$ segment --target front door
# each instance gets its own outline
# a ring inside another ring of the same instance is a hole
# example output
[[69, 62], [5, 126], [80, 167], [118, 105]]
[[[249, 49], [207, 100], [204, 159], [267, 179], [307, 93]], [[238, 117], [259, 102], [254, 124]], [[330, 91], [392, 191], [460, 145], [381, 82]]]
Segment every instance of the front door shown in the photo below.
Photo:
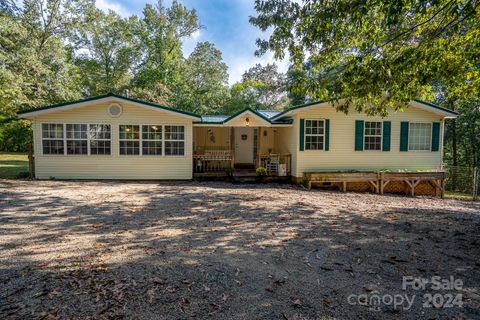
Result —
[[247, 127], [236, 127], [234, 133], [235, 139], [235, 163], [246, 164], [254, 164], [254, 129]]

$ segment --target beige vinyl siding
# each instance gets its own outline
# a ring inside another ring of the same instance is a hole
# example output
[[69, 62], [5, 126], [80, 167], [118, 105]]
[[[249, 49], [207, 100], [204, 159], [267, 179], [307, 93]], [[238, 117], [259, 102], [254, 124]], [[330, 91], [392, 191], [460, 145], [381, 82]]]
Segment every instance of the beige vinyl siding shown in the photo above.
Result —
[[[147, 109], [122, 102], [123, 113], [118, 117], [110, 117], [107, 109], [110, 104], [117, 101], [96, 103], [83, 107], [50, 113], [33, 118], [35, 162], [36, 178], [46, 179], [51, 177], [63, 179], [192, 179], [192, 120], [172, 113]], [[99, 124], [111, 124], [111, 155], [42, 155], [42, 134], [41, 123], [76, 123]], [[119, 128], [121, 124], [148, 125], [185, 125], [185, 156], [125, 155], [119, 155]]]
[[[224, 127], [213, 126], [211, 127], [193, 127], [194, 137], [194, 146], [196, 152], [201, 153], [207, 150], [230, 150], [230, 128]], [[212, 134], [214, 138], [213, 142], [210, 137]]]
[[291, 168], [293, 171], [296, 166], [297, 154], [296, 149], [295, 138], [295, 134], [294, 127], [275, 127], [276, 132], [275, 139], [275, 147], [278, 153], [285, 154], [291, 154]]
[[267, 125], [269, 125], [268, 121], [266, 121], [260, 117], [248, 111], [232, 119], [224, 124], [226, 126], [234, 126], [232, 127], [238, 126], [243, 127], [245, 126], [246, 118], [250, 119], [249, 120], [249, 126], [252, 127], [259, 127]]
[[[293, 132], [293, 142], [292, 153], [296, 155], [292, 157], [292, 176], [301, 177], [304, 172], [344, 170], [434, 170], [441, 169], [443, 148], [443, 124], [441, 128], [440, 148], [439, 152], [424, 151], [416, 151], [400, 152], [400, 125], [401, 121], [418, 122], [443, 122], [442, 117], [433, 113], [411, 106], [403, 112], [391, 112], [387, 118], [375, 117], [370, 117], [365, 114], [352, 111], [346, 115], [342, 112], [338, 112], [331, 106], [316, 106], [300, 110], [293, 117], [294, 121]], [[391, 121], [391, 140], [390, 151], [355, 151], [355, 120], [374, 121]], [[299, 119], [330, 119], [330, 136], [329, 151], [311, 150], [299, 151]]]
[[[269, 149], [272, 153], [276, 153], [275, 146], [275, 144], [274, 129], [269, 127], [262, 127], [258, 128], [258, 137], [260, 145], [260, 148], [259, 152], [261, 155], [265, 155], [269, 154]], [[266, 131], [266, 135], [265, 137], [265, 133]]]

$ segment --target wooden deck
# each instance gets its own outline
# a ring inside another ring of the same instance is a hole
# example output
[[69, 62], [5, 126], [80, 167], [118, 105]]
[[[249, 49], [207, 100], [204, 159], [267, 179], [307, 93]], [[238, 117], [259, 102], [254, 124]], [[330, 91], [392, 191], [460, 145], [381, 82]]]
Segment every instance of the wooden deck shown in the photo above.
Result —
[[421, 181], [425, 181], [431, 184], [431, 185], [435, 190], [436, 196], [441, 196], [443, 199], [444, 193], [444, 186], [445, 172], [401, 172], [397, 173], [383, 172], [380, 175], [380, 194], [383, 194], [385, 188], [390, 182], [397, 181], [404, 182], [409, 189], [411, 196], [415, 196], [415, 189]]
[[443, 199], [444, 191], [444, 185], [445, 173], [441, 171], [436, 172], [316, 172], [304, 173], [304, 183], [309, 189], [312, 187], [312, 183], [341, 183], [342, 192], [347, 190], [347, 183], [354, 182], [365, 182], [369, 184], [373, 192], [383, 194], [388, 184], [392, 182], [400, 182], [405, 184], [406, 189], [411, 196], [415, 196], [415, 188], [422, 182], [427, 182], [434, 188], [436, 196], [441, 196]]
[[312, 183], [319, 182], [335, 183], [337, 182], [342, 183], [342, 191], [346, 191], [348, 181], [349, 182], [368, 182], [372, 187], [376, 193], [378, 193], [379, 187], [379, 178], [378, 173], [372, 172], [356, 172], [348, 173], [322, 172], [317, 173], [305, 173], [304, 176], [305, 181], [308, 188], [311, 189]]

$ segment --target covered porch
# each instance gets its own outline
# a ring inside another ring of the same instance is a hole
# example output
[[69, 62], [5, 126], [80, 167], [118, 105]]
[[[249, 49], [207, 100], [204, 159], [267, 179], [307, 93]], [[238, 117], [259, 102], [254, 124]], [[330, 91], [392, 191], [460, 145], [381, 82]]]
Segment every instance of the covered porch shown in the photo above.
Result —
[[248, 109], [229, 118], [220, 116], [205, 117], [202, 122], [194, 124], [193, 133], [193, 176], [215, 176], [232, 175], [238, 173], [254, 175], [257, 168], [261, 167], [265, 168], [267, 176], [276, 177], [289, 177], [291, 172], [291, 156], [286, 147], [283, 139], [284, 131], [290, 124], [274, 124], [262, 113]]

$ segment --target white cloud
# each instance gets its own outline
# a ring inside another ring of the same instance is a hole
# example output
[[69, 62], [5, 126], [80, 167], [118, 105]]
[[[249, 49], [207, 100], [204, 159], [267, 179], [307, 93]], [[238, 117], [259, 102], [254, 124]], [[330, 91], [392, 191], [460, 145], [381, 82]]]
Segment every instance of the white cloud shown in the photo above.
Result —
[[289, 63], [288, 59], [284, 59], [279, 61], [274, 59], [272, 52], [269, 52], [264, 55], [260, 57], [253, 56], [249, 57], [243, 56], [237, 56], [230, 59], [228, 57], [224, 59], [229, 67], [229, 84], [231, 85], [241, 80], [242, 76], [244, 72], [258, 63], [264, 66], [269, 63], [275, 63], [278, 67], [278, 72], [286, 72], [288, 69]]
[[123, 17], [127, 17], [131, 15], [132, 13], [127, 10], [124, 6], [117, 2], [109, 0], [96, 0], [96, 7], [101, 10], [105, 12], [109, 12], [107, 11], [110, 10], [114, 11], [118, 14]]

